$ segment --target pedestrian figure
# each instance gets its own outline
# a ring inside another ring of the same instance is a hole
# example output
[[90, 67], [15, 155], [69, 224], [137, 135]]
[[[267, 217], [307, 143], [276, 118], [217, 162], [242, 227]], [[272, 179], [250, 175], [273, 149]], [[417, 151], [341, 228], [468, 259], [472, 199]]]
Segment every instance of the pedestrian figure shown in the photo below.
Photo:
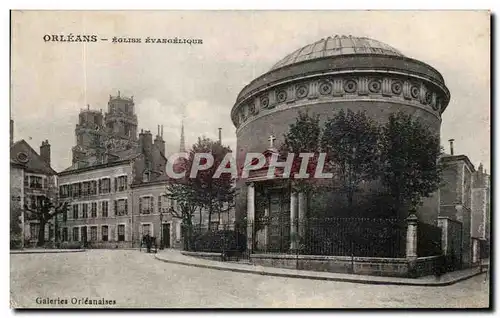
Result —
[[147, 253], [150, 253], [151, 251], [151, 238], [149, 234], [150, 233], [146, 234], [144, 238], [147, 249]]

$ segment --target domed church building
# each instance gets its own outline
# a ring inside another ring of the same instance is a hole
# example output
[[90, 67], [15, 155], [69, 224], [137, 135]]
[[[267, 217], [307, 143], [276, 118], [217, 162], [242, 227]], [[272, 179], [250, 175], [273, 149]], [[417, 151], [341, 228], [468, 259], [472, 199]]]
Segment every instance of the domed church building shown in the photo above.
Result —
[[[348, 35], [323, 38], [296, 50], [277, 62], [269, 71], [253, 80], [241, 90], [231, 111], [231, 118], [236, 128], [237, 142], [237, 163], [240, 168], [243, 164], [247, 153], [265, 153], [271, 146], [280, 145], [289, 129], [289, 125], [295, 122], [299, 112], [307, 110], [310, 115], [320, 115], [321, 124], [341, 110], [364, 111], [378, 123], [385, 123], [393, 112], [403, 111], [421, 120], [433, 134], [440, 135], [441, 115], [446, 109], [450, 100], [450, 93], [441, 74], [431, 66], [423, 62], [406, 56], [398, 50], [385, 43], [365, 37], [356, 37]], [[307, 213], [303, 196], [294, 194], [284, 190], [273, 196], [273, 191], [265, 191], [270, 202], [265, 209], [266, 216], [277, 214], [290, 214], [292, 218], [298, 214], [300, 219]], [[266, 187], [264, 180], [253, 179], [250, 173], [250, 179], [240, 180], [237, 186], [240, 190], [236, 205], [236, 218], [243, 219], [246, 215], [250, 221], [255, 214], [255, 206], [248, 203], [260, 193], [255, 186]], [[429, 224], [437, 225], [439, 206], [438, 195], [426, 199], [418, 214], [419, 220]]]

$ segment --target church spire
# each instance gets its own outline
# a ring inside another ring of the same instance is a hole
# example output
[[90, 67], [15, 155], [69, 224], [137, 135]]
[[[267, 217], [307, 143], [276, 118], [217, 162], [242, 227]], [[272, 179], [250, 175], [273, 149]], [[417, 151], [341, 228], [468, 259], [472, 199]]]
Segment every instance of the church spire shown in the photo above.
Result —
[[185, 145], [184, 127], [184, 123], [182, 119], [181, 128], [180, 145], [180, 151], [181, 153], [186, 152]]

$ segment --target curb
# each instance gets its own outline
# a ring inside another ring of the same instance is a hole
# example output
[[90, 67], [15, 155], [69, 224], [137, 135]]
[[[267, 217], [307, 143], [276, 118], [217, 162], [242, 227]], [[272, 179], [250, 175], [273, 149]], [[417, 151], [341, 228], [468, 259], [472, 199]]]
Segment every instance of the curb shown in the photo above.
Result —
[[28, 251], [22, 251], [24, 250], [18, 251], [10, 251], [10, 254], [41, 254], [60, 253], [71, 253], [84, 252], [87, 250], [85, 249], [70, 249], [66, 250], [52, 250]]
[[387, 281], [363, 279], [349, 278], [336, 277], [320, 276], [304, 274], [282, 273], [275, 273], [250, 269], [232, 268], [215, 265], [199, 264], [165, 259], [159, 257], [155, 253], [155, 259], [167, 263], [195, 267], [219, 270], [253, 274], [269, 276], [306, 279], [319, 280], [343, 282], [363, 284], [380, 285], [397, 285], [410, 286], [433, 287], [448, 286], [468, 279], [484, 273], [485, 272], [480, 272], [472, 273], [468, 275], [447, 281], [427, 282], [410, 281], [406, 282], [400, 281]]

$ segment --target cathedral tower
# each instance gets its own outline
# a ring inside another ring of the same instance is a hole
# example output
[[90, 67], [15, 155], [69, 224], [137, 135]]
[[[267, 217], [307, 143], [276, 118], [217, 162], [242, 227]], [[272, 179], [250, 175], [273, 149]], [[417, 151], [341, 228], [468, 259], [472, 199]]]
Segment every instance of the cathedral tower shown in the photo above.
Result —
[[91, 110], [88, 104], [86, 109], [81, 110], [79, 116], [79, 121], [75, 128], [76, 146], [72, 148], [72, 161], [74, 163], [86, 157], [94, 156], [103, 150], [103, 141], [106, 137], [106, 133], [103, 120], [103, 115], [102, 110]]
[[108, 111], [105, 115], [105, 122], [106, 128], [110, 136], [110, 140], [111, 144], [106, 145], [108, 149], [112, 148], [117, 150], [122, 149], [129, 149], [137, 145], [137, 128], [138, 124], [137, 117], [135, 113], [135, 105], [132, 97], [127, 97], [121, 96], [119, 90], [117, 96], [110, 96], [108, 103]]

